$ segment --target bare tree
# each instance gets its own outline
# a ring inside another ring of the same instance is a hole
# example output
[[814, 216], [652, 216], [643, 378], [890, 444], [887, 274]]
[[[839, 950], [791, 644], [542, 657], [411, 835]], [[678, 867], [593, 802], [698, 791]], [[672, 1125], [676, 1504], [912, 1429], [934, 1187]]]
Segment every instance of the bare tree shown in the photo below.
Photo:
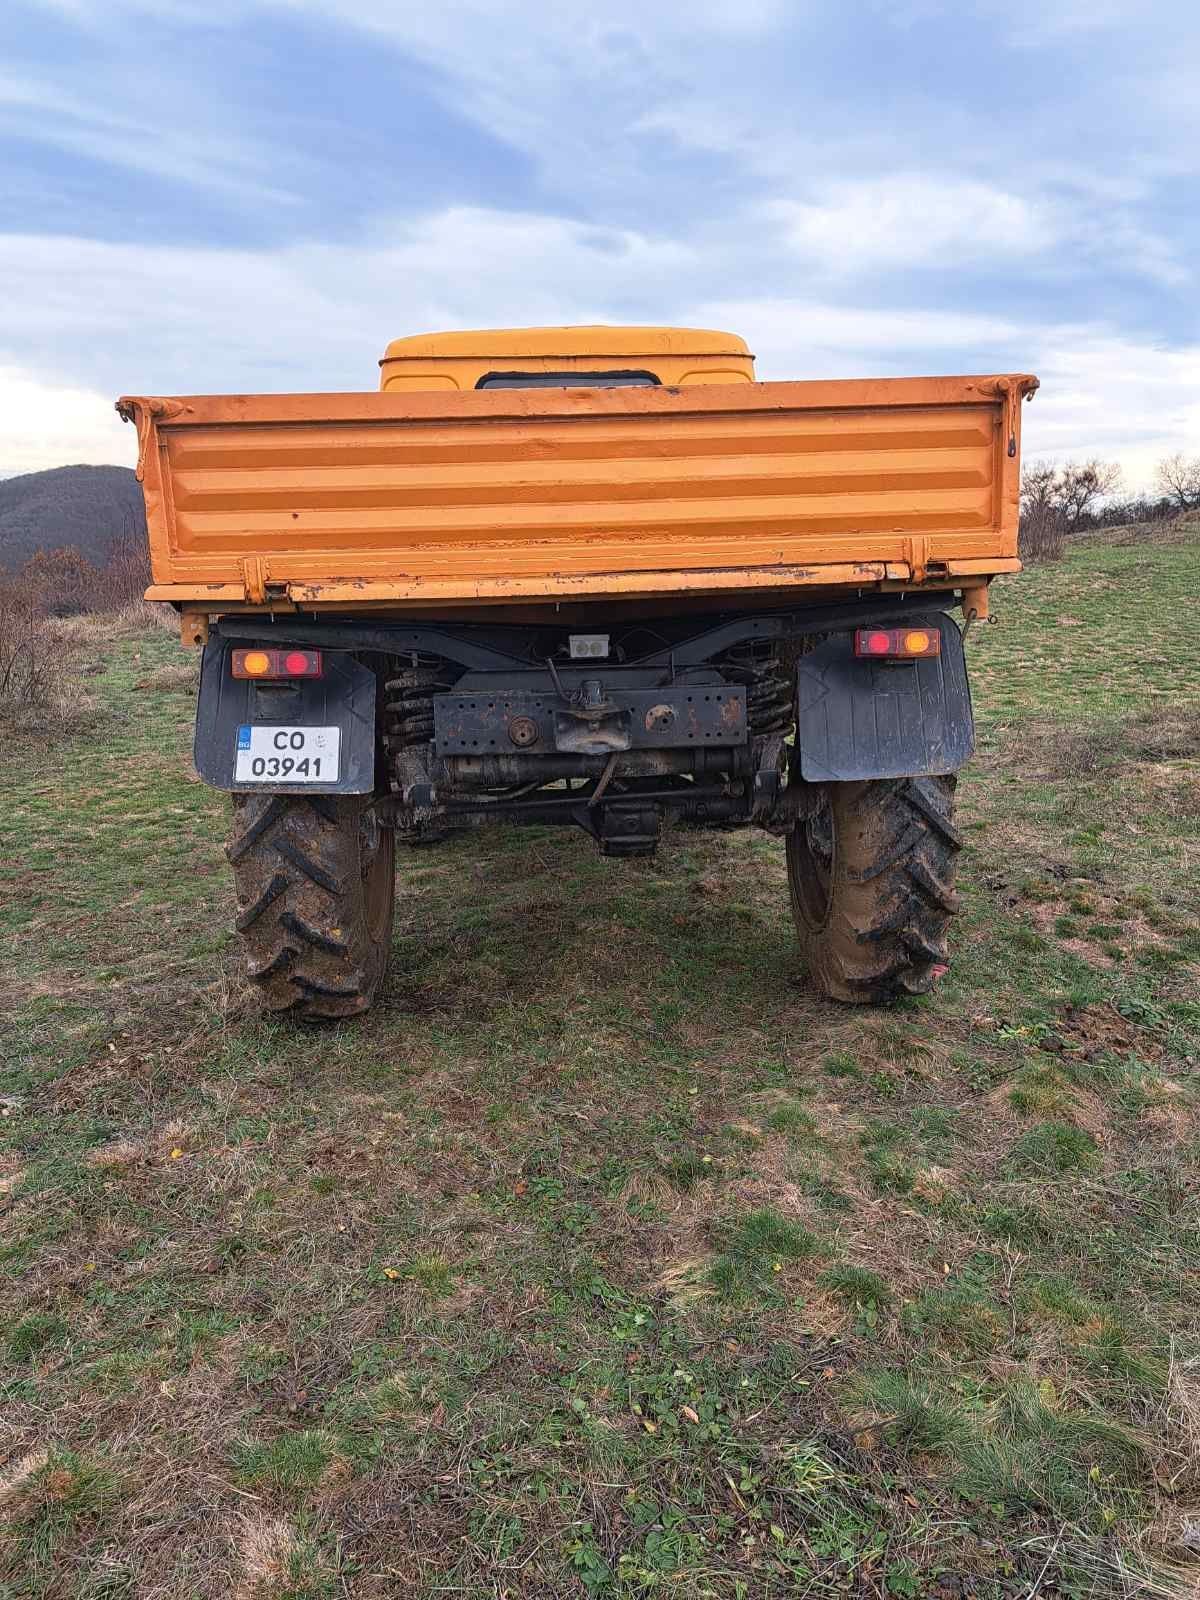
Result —
[[1093, 512], [1099, 501], [1116, 492], [1121, 484], [1121, 468], [1116, 462], [1105, 462], [1093, 458], [1081, 463], [1068, 462], [1059, 470], [1055, 496], [1063, 518], [1069, 528], [1074, 529]]
[[149, 555], [145, 532], [135, 526], [132, 518], [125, 518], [121, 531], [109, 543], [102, 566], [98, 569], [96, 590], [93, 608], [99, 610], [117, 610], [133, 602], [140, 601], [151, 580]]
[[1024, 466], [1021, 477], [1021, 512], [1034, 513], [1045, 507], [1054, 505], [1058, 471], [1053, 462], [1035, 461]]
[[1054, 463], [1034, 461], [1025, 466], [1022, 472], [1020, 498], [1020, 553], [1025, 560], [1055, 559], [1061, 556], [1066, 534], [1066, 525], [1060, 514], [1057, 499], [1058, 470]]
[[19, 575], [19, 582], [38, 611], [44, 615], [62, 616], [78, 614], [95, 609], [95, 596], [98, 577], [97, 568], [74, 546], [39, 550], [26, 561]]
[[1179, 452], [1160, 461], [1156, 468], [1156, 481], [1162, 491], [1182, 513], [1200, 507], [1200, 456], [1188, 458]]
[[1054, 559], [1062, 554], [1066, 537], [1078, 528], [1095, 522], [1102, 502], [1120, 488], [1121, 470], [1118, 464], [1093, 458], [1083, 462], [1068, 462], [1060, 466], [1052, 462], [1032, 462], [1023, 470], [1021, 486], [1021, 554], [1029, 560]]

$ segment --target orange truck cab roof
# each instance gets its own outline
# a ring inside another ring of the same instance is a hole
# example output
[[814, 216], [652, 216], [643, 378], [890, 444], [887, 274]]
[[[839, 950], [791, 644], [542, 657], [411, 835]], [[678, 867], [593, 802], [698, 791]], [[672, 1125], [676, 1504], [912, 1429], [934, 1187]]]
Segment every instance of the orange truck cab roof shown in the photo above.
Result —
[[579, 326], [455, 331], [411, 336], [391, 341], [381, 361], [381, 391], [471, 389], [482, 386], [489, 377], [515, 374], [647, 373], [661, 385], [673, 387], [754, 382], [753, 356], [742, 338], [729, 332], [692, 328], [588, 325]]

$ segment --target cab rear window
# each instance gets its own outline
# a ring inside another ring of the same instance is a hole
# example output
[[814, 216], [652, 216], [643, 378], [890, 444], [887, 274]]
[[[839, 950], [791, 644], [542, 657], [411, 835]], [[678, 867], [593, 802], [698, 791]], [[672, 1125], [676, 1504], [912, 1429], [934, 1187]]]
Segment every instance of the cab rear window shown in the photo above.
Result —
[[616, 370], [588, 372], [493, 372], [484, 375], [475, 386], [479, 389], [498, 389], [552, 387], [590, 387], [603, 388], [657, 386], [660, 381], [652, 372], [639, 370]]

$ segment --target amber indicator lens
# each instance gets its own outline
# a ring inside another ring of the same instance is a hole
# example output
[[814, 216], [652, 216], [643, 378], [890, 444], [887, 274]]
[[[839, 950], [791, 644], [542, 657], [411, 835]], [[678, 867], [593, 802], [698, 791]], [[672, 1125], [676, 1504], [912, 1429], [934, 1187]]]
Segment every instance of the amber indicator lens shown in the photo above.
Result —
[[904, 659], [939, 656], [940, 652], [940, 633], [936, 628], [869, 628], [855, 630], [854, 650], [856, 656], [880, 659]]
[[322, 673], [321, 651], [294, 649], [287, 650], [271, 649], [240, 649], [232, 652], [231, 669], [233, 678], [270, 680], [320, 677]]

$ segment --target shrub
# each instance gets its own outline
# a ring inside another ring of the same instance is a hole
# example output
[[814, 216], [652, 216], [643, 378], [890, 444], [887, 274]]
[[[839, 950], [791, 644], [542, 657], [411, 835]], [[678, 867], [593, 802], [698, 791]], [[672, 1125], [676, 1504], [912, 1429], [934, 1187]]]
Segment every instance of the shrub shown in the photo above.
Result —
[[10, 719], [26, 713], [61, 708], [72, 673], [74, 651], [70, 643], [58, 633], [30, 596], [17, 585], [0, 585], [0, 714]]

